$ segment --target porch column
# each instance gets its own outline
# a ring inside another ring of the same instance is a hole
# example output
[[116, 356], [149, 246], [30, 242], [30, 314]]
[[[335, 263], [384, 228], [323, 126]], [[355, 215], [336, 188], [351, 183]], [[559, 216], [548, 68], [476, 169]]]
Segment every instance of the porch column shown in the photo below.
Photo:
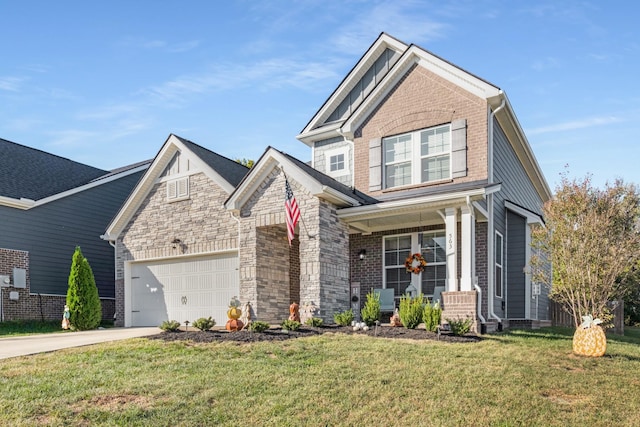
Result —
[[447, 286], [447, 292], [453, 292], [458, 291], [457, 276], [457, 208], [445, 208], [445, 217], [446, 239], [445, 243], [446, 247]]
[[474, 274], [473, 267], [473, 257], [475, 244], [474, 239], [475, 234], [474, 225], [474, 218], [473, 211], [465, 204], [461, 209], [461, 272], [460, 291], [469, 291], [473, 290], [473, 278]]

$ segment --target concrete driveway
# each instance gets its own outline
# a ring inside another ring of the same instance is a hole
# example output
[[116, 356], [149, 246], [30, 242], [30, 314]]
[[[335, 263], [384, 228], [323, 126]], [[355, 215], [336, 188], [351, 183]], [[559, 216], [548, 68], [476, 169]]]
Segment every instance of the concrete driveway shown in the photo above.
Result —
[[160, 333], [160, 329], [156, 327], [141, 327], [139, 328], [111, 328], [88, 331], [84, 331], [42, 334], [14, 337], [0, 338], [0, 359], [4, 359], [14, 357], [49, 352], [66, 348], [77, 347], [100, 343], [127, 339], [148, 336]]

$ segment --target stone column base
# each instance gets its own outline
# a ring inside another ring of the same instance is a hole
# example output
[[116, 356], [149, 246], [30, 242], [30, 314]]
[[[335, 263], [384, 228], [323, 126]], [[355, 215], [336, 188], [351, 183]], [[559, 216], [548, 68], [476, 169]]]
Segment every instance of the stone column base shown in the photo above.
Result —
[[444, 292], [441, 294], [443, 311], [442, 316], [442, 320], [450, 319], [453, 320], [469, 318], [473, 320], [473, 324], [471, 330], [476, 333], [480, 333], [480, 328], [477, 316], [477, 292], [475, 291], [464, 291]]

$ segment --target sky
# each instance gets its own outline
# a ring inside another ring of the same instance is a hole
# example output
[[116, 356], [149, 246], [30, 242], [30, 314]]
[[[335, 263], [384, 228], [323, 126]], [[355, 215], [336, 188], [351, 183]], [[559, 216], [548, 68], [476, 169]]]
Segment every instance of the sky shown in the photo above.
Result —
[[590, 1], [554, 0], [365, 1], [361, 0], [184, 1], [148, 0], [71, 1], [0, 0], [0, 138], [108, 170], [154, 157], [171, 132], [230, 158], [257, 159], [269, 145], [308, 162], [312, 151], [295, 138], [382, 31], [406, 43], [418, 45], [505, 90], [551, 189], [555, 190], [563, 173], [574, 179], [591, 175], [594, 185], [602, 187], [618, 178], [640, 185], [639, 151], [640, 125], [640, 34], [640, 2], [629, 0]]

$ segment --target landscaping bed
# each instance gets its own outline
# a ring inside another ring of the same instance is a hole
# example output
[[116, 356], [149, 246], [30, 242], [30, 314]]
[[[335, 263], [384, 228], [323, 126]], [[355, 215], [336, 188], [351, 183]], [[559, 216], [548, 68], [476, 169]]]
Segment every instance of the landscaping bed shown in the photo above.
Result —
[[216, 330], [202, 331], [191, 329], [187, 331], [165, 332], [148, 338], [168, 341], [180, 341], [184, 340], [203, 343], [221, 341], [248, 342], [271, 341], [279, 341], [330, 333], [335, 333], [373, 336], [392, 339], [433, 340], [439, 340], [445, 342], [457, 342], [461, 343], [478, 342], [483, 338], [474, 334], [468, 334], [461, 336], [450, 334], [439, 335], [422, 329], [409, 329], [402, 327], [381, 326], [377, 328], [373, 327], [367, 331], [360, 330], [354, 331], [352, 327], [335, 326], [313, 327], [304, 325], [295, 331], [286, 331], [279, 328], [272, 328], [260, 333], [246, 331], [229, 332], [225, 330]]

